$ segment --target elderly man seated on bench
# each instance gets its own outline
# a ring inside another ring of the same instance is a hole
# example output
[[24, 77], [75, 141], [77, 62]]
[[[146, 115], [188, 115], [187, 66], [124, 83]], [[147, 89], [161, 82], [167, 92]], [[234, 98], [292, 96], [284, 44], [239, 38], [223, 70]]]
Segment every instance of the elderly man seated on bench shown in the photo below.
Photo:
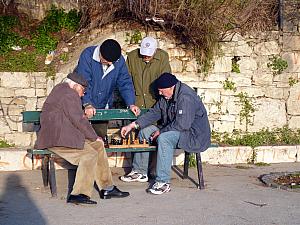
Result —
[[[189, 152], [201, 152], [206, 150], [210, 145], [210, 135], [211, 137], [210, 127], [206, 110], [201, 100], [195, 91], [185, 84], [178, 81], [176, 77], [169, 73], [163, 73], [155, 82], [159, 92], [160, 98], [153, 107], [135, 121], [126, 126], [122, 127], [121, 134], [124, 137], [133, 129], [141, 128], [140, 137], [142, 140], [155, 141], [157, 144], [157, 150], [156, 181], [148, 191], [153, 194], [162, 194], [170, 191], [170, 177], [173, 152], [177, 147]], [[127, 182], [137, 181], [144, 176], [143, 171], [147, 171], [148, 163], [148, 159], [137, 157], [133, 162], [133, 167], [130, 173], [121, 177], [121, 180]], [[161, 126], [155, 126], [151, 124], [161, 119]]]
[[81, 98], [84, 94], [87, 86], [87, 82], [83, 77], [76, 73], [69, 73], [64, 82], [55, 86], [47, 98], [43, 106], [40, 120], [41, 128], [38, 134], [35, 148], [40, 149], [48, 149], [66, 160], [72, 164], [78, 166], [72, 192], [67, 199], [67, 203], [82, 204], [97, 204], [97, 202], [90, 199], [93, 189], [95, 181], [97, 186], [103, 188], [99, 192], [101, 199], [128, 197], [130, 193], [121, 191], [115, 186], [114, 186], [103, 141], [95, 132], [85, 115], [82, 109]]

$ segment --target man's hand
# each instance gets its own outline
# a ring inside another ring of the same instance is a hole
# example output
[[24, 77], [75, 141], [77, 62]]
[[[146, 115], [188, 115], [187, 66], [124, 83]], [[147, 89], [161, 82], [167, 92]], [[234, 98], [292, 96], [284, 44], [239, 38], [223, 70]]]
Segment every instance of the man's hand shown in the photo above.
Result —
[[87, 105], [89, 106], [85, 107], [84, 111], [85, 115], [89, 118], [93, 117], [96, 113], [96, 109], [91, 105]]
[[160, 134], [160, 131], [158, 130], [154, 132], [153, 132], [150, 137], [150, 138], [153, 143], [154, 140], [155, 142], [157, 138]]
[[141, 110], [140, 109], [139, 107], [134, 105], [130, 105], [130, 109], [134, 114], [136, 116], [140, 115]]
[[133, 122], [128, 125], [121, 128], [121, 134], [122, 138], [125, 138], [128, 133], [134, 128], [135, 128], [135, 122]]

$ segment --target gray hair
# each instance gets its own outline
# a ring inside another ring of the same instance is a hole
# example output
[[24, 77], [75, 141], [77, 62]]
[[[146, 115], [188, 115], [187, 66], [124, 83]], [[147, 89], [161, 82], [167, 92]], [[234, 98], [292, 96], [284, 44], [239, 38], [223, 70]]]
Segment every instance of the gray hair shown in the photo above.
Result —
[[63, 83], [67, 83], [71, 86], [74, 86], [76, 83], [77, 85], [77, 83], [70, 79], [69, 78], [65, 78], [62, 82]]

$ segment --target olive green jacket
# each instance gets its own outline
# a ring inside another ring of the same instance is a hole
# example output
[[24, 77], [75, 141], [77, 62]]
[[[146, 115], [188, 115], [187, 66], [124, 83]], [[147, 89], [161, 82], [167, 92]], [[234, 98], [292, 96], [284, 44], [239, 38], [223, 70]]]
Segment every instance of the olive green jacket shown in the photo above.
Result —
[[171, 73], [171, 68], [169, 62], [169, 58], [168, 53], [163, 50], [159, 49], [158, 48], [152, 60], [148, 63], [143, 62], [142, 57], [139, 53], [139, 49], [136, 49], [128, 53], [127, 61], [126, 62], [130, 73], [133, 79], [134, 88], [135, 88], [136, 101], [135, 105], [141, 108], [149, 108], [153, 106], [156, 101], [157, 97], [157, 92], [154, 88], [154, 82], [162, 73], [167, 72]]

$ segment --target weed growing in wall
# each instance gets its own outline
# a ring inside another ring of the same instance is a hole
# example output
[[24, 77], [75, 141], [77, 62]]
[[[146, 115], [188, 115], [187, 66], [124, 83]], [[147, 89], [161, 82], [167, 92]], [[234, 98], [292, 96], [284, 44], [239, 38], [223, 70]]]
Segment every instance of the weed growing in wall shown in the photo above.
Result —
[[252, 113], [256, 110], [255, 109], [252, 102], [250, 100], [247, 94], [242, 92], [237, 95], [242, 106], [242, 108], [239, 114], [240, 118], [240, 122], [243, 122], [241, 121], [245, 120], [246, 126], [246, 130], [248, 130], [248, 126], [251, 125], [251, 121], [250, 118], [252, 117]]
[[271, 61], [267, 64], [268, 68], [271, 68], [273, 72], [273, 75], [277, 75], [282, 73], [284, 69], [285, 70], [288, 66], [288, 64], [286, 60], [284, 60], [279, 56], [274, 56], [269, 60]]
[[14, 147], [14, 145], [13, 144], [9, 144], [6, 140], [0, 140], [0, 148]]
[[131, 44], [136, 44], [140, 43], [143, 37], [142, 38], [142, 34], [141, 31], [137, 30], [133, 30], [135, 31], [131, 34], [128, 32], [126, 32], [126, 38], [125, 42], [129, 42]]
[[292, 78], [294, 77], [289, 77], [289, 86], [291, 87], [300, 81], [297, 81], [299, 80]]
[[237, 89], [235, 86], [235, 83], [233, 81], [229, 81], [227, 77], [226, 79], [223, 83], [222, 81], [223, 87], [223, 89], [226, 90], [231, 90], [235, 92]]

